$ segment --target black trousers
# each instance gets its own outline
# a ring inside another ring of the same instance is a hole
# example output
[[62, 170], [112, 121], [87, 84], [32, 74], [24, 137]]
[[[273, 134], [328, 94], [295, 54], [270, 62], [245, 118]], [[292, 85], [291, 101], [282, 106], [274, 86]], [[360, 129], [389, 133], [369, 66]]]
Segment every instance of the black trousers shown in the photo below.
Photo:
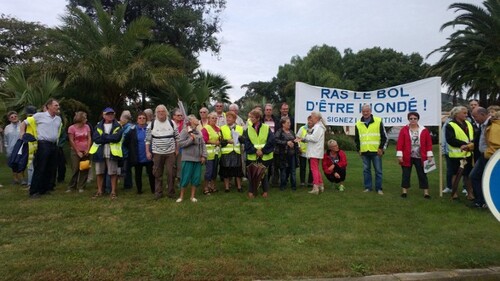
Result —
[[302, 156], [299, 156], [300, 175], [300, 182], [301, 184], [305, 184], [306, 176], [306, 168], [308, 168], [308, 179], [307, 183], [311, 185], [313, 180], [312, 176], [312, 172], [309, 164], [309, 168], [308, 166], [308, 162], [309, 162], [307, 158]]
[[34, 171], [31, 185], [30, 190], [30, 195], [37, 194], [44, 194], [53, 189], [55, 184], [52, 179], [55, 179], [57, 168], [58, 152], [58, 148], [56, 144], [51, 142], [43, 141], [38, 141], [38, 147], [36, 152], [34, 156], [33, 165]]
[[146, 168], [146, 172], [148, 176], [150, 188], [152, 193], [154, 194], [155, 192], [155, 178], [152, 171], [153, 167], [153, 162], [151, 161], [152, 162], [138, 163], [134, 166], [135, 168], [135, 180], [138, 192], [142, 192], [142, 172], [144, 166]]
[[415, 166], [415, 170], [416, 170], [419, 182], [419, 188], [424, 189], [425, 189], [429, 188], [427, 176], [424, 171], [422, 161], [420, 158], [411, 158], [411, 162], [409, 167], [402, 166], [402, 180], [401, 187], [404, 188], [410, 188], [411, 186], [410, 182], [412, 166]]

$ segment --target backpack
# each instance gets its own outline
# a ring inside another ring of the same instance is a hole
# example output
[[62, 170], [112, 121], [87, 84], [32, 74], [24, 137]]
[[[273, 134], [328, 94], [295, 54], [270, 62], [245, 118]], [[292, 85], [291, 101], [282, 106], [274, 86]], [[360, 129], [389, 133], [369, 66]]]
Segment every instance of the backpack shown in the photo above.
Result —
[[[169, 122], [171, 126], [174, 131], [174, 134], [166, 136], [158, 137], [157, 137], [152, 134], [151, 133], [152, 138], [173, 138], [175, 135], [175, 127], [171, 119], [168, 119]], [[156, 119], [154, 119], [151, 121], [151, 125], [150, 130], [152, 133], [154, 126], [154, 124]]]

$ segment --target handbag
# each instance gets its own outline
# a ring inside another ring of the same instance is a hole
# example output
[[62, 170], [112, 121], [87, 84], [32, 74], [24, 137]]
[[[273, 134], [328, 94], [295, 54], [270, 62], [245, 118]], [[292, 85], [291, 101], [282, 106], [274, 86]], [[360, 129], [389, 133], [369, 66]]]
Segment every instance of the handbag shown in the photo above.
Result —
[[81, 160], [79, 163], [79, 170], [81, 171], [90, 169], [91, 165], [90, 164], [90, 160]]

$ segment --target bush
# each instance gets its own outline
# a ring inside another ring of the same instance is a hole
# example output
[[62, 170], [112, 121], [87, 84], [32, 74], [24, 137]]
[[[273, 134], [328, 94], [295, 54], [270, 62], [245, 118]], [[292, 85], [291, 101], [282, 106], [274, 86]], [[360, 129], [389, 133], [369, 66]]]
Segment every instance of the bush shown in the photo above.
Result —
[[339, 148], [345, 151], [356, 151], [356, 147], [353, 136], [351, 136], [343, 134], [334, 134], [330, 132], [327, 132], [325, 136], [325, 146], [326, 150], [328, 148], [327, 144], [328, 140], [332, 139], [336, 140], [339, 146]]

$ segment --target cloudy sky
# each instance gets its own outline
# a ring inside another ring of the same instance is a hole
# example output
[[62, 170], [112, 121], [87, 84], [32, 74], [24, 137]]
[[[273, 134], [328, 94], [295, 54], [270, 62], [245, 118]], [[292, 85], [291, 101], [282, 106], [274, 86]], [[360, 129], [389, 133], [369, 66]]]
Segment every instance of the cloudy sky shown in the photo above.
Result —
[[[325, 44], [336, 47], [342, 54], [345, 48], [350, 48], [355, 52], [367, 48], [375, 47], [390, 48], [406, 54], [416, 52], [425, 57], [430, 52], [446, 43], [446, 39], [453, 30], [449, 28], [440, 33], [440, 26], [456, 16], [453, 10], [448, 10], [449, 5], [457, 2], [481, 5], [482, 1], [475, 0], [319, 0], [228, 0], [226, 8], [222, 15], [222, 31], [218, 36], [222, 44], [220, 55], [216, 57], [209, 53], [200, 54], [201, 69], [224, 75], [233, 87], [230, 93], [232, 101], [236, 100], [244, 94], [241, 85], [254, 81], [270, 81], [277, 73], [279, 66], [288, 63], [294, 55], [305, 56], [312, 46]], [[59, 16], [65, 12], [66, 0], [0, 0], [0, 13], [14, 16], [22, 20], [35, 21], [51, 26], [59, 25]], [[434, 64], [440, 57], [434, 54], [426, 61]]]

